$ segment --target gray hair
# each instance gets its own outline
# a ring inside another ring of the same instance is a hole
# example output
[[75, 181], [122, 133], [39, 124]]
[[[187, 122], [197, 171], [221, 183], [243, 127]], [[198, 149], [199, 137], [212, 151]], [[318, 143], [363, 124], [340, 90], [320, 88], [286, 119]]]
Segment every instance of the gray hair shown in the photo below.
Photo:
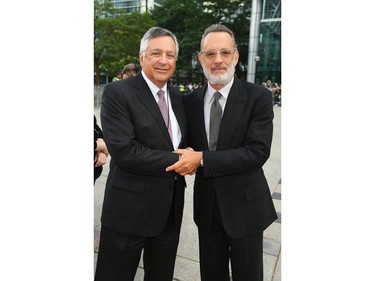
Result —
[[163, 36], [167, 36], [171, 37], [174, 42], [176, 46], [176, 60], [177, 60], [179, 48], [178, 42], [176, 36], [170, 31], [166, 29], [159, 27], [152, 27], [146, 32], [141, 40], [140, 45], [140, 53], [142, 53], [142, 55], [145, 55], [146, 51], [149, 46], [149, 43], [150, 39], [151, 39]]
[[219, 24], [214, 24], [206, 28], [202, 36], [201, 40], [201, 44], [200, 46], [202, 51], [204, 41], [207, 35], [212, 32], [227, 32], [231, 37], [234, 45], [236, 49], [237, 47], [237, 45], [235, 41], [234, 34], [229, 28], [222, 24], [218, 23]]

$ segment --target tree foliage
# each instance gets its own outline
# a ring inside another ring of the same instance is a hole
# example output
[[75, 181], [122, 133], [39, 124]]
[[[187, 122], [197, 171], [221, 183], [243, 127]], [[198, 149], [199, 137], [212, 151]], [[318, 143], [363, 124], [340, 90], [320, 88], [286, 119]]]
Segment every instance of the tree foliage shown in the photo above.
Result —
[[237, 66], [236, 72], [238, 77], [246, 78], [246, 70], [248, 54], [249, 24], [250, 22], [251, 0], [239, 1], [241, 0], [234, 0], [230, 1], [226, 0], [211, 1], [189, 0], [183, 0], [179, 1], [173, 0], [165, 0], [162, 7], [155, 7], [152, 13], [157, 25], [171, 30], [177, 37], [180, 47], [179, 57], [177, 63], [176, 80], [181, 79], [180, 75], [184, 75], [190, 81], [203, 80], [202, 70], [197, 59], [197, 55], [200, 49], [200, 45], [201, 37], [205, 29], [212, 24], [219, 23], [224, 24], [234, 32], [240, 55], [240, 60]]
[[155, 6], [154, 10], [141, 14], [137, 12], [130, 14], [125, 14], [122, 9], [115, 9], [110, 1], [102, 1], [94, 0], [94, 65], [96, 76], [96, 84], [99, 85], [99, 73], [104, 72], [113, 77], [127, 62], [138, 62], [139, 43], [144, 33], [152, 26], [159, 26], [171, 30], [177, 37], [180, 49], [177, 64], [177, 69], [174, 76], [175, 80], [182, 81], [203, 81], [204, 78], [201, 67], [197, 59], [197, 55], [200, 49], [201, 37], [205, 29], [212, 24], [219, 23], [225, 24], [234, 32], [240, 56], [236, 69], [236, 76], [246, 79], [248, 51], [249, 28], [251, 7], [251, 0], [220, 0], [214, 1], [192, 0], [165, 0], [161, 7]]
[[126, 14], [120, 9], [115, 9], [111, 3], [106, 1], [102, 2], [94, 0], [94, 68], [96, 75], [94, 84], [99, 85], [100, 81], [100, 72], [104, 72], [110, 76], [114, 76], [126, 64], [130, 62], [134, 62], [138, 63], [138, 56], [140, 40], [145, 32], [151, 27], [155, 25], [155, 22], [152, 18], [150, 13], [143, 13], [135, 12], [131, 14]]

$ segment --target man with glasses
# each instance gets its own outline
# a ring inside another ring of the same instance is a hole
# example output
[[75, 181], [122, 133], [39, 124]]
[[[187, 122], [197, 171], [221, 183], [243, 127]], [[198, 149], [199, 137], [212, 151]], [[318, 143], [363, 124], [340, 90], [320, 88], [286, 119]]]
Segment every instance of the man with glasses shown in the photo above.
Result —
[[239, 79], [234, 76], [239, 54], [237, 50], [233, 32], [224, 25], [215, 24], [205, 29], [201, 42], [201, 50], [198, 57], [208, 82], [204, 87], [184, 96], [184, 101], [188, 124], [188, 145], [193, 149], [180, 149], [175, 151], [182, 156], [179, 161], [165, 170], [175, 171], [183, 175], [196, 173], [194, 187], [194, 220], [198, 227], [199, 235], [201, 281], [226, 281], [230, 280], [229, 267], [230, 261], [233, 281], [263, 281], [263, 232], [277, 217], [269, 189], [262, 167], [270, 155], [273, 127], [273, 109], [271, 93], [267, 89]]
[[178, 55], [178, 44], [175, 35], [166, 29], [155, 27], [147, 31], [141, 40], [139, 58], [142, 69], [136, 76], [108, 84], [103, 91], [101, 118], [103, 133], [111, 156], [110, 169], [106, 185], [101, 220], [102, 225], [95, 279], [97, 281], [133, 281], [143, 250], [144, 281], [172, 281], [182, 218], [186, 183], [183, 177], [173, 172], [166, 172], [164, 168], [178, 161], [179, 155], [172, 152], [179, 147], [186, 148], [187, 128], [182, 96], [177, 89], [169, 86], [167, 82], [174, 72]]

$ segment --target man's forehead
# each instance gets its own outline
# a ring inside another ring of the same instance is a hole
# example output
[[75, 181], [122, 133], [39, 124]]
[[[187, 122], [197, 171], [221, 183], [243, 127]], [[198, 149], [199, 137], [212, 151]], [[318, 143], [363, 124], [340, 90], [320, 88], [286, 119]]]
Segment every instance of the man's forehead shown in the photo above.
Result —
[[212, 47], [221, 46], [232, 48], [234, 44], [233, 45], [233, 41], [230, 35], [226, 32], [212, 32], [208, 34], [207, 35], [203, 42], [203, 46], [205, 47], [214, 46]]
[[149, 40], [149, 44], [159, 44], [156, 42], [165, 41], [170, 41], [170, 43], [175, 44], [174, 40], [169, 36], [160, 36], [152, 38]]
[[[162, 36], [164, 37], [160, 37], [152, 38], [149, 42], [148, 50], [164, 50], [168, 49], [174, 51], [176, 50], [176, 45], [172, 38], [168, 36]], [[160, 42], [163, 41], [162, 43]]]

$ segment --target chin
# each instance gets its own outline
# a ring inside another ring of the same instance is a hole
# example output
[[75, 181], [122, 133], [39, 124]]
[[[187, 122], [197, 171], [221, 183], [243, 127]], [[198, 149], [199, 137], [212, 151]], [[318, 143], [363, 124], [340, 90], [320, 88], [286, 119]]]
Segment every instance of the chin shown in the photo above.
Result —
[[204, 73], [208, 81], [212, 84], [224, 84], [224, 85], [230, 82], [234, 75], [235, 68], [232, 69], [230, 69], [226, 72], [222, 74], [212, 74], [209, 70], [203, 69], [204, 71]]
[[212, 84], [225, 84], [229, 83], [233, 76], [229, 76], [231, 75], [228, 73], [220, 75], [214, 75], [210, 74], [205, 76], [207, 76], [207, 80]]

